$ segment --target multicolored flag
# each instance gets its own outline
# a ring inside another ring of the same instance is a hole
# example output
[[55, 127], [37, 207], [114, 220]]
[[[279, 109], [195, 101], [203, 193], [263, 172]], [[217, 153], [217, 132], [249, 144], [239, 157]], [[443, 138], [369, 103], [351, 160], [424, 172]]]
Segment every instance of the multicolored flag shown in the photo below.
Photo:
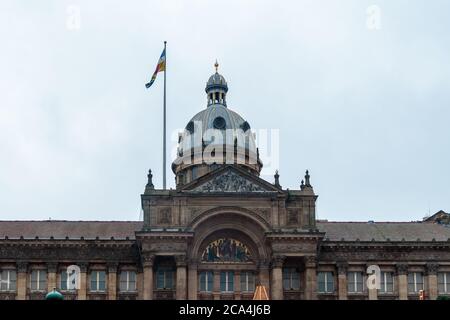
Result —
[[165, 71], [166, 67], [166, 49], [164, 49], [161, 55], [159, 60], [155, 71], [152, 77], [150, 82], [145, 85], [147, 89], [151, 87], [155, 80], [158, 72]]

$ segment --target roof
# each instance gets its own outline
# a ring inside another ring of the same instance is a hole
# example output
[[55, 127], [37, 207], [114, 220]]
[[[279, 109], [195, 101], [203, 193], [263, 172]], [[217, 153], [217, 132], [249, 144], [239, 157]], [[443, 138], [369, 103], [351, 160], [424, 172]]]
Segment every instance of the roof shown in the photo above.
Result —
[[80, 239], [82, 236], [85, 239], [96, 239], [97, 236], [100, 239], [111, 239], [112, 236], [117, 240], [124, 240], [128, 237], [131, 240], [135, 239], [135, 232], [142, 228], [143, 222], [139, 221], [72, 221], [50, 220], [48, 221], [0, 221], [0, 239], [7, 237], [10, 239], [18, 239], [22, 237], [25, 239], [34, 239], [38, 237], [41, 239], [50, 239], [51, 236], [55, 239], [64, 239], [67, 237], [70, 239]]
[[422, 222], [317, 222], [317, 227], [321, 232], [325, 232], [325, 239], [333, 241], [340, 241], [343, 239], [346, 241], [354, 241], [358, 239], [361, 241], [403, 241], [432, 241], [448, 241], [450, 238], [450, 227], [446, 225]]

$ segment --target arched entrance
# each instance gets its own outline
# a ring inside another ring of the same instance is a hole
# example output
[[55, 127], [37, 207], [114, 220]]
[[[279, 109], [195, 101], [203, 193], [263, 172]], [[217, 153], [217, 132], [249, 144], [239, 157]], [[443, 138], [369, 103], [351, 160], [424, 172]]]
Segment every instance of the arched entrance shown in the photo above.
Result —
[[[206, 299], [252, 299], [256, 284], [262, 283], [268, 287], [269, 279], [269, 271], [267, 263], [270, 254], [264, 239], [265, 230], [264, 226], [246, 213], [225, 211], [223, 212], [211, 212], [208, 216], [200, 217], [192, 227], [195, 234], [189, 254], [191, 263], [189, 279], [189, 298]], [[195, 275], [193, 269], [194, 262], [196, 267]]]

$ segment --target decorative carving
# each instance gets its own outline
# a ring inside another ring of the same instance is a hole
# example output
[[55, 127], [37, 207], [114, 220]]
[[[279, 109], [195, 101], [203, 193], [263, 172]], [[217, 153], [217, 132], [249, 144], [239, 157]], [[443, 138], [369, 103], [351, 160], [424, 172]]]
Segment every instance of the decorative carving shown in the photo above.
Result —
[[26, 262], [21, 261], [17, 262], [17, 271], [21, 273], [26, 273], [28, 268], [28, 263]]
[[187, 264], [187, 260], [186, 255], [175, 255], [175, 260], [177, 268], [178, 267], [185, 267]]
[[107, 265], [108, 273], [117, 273], [119, 263], [117, 262], [108, 262]]
[[315, 256], [306, 256], [305, 259], [305, 267], [310, 268], [316, 268], [317, 266], [317, 257]]
[[346, 274], [347, 272], [348, 267], [348, 263], [346, 262], [339, 262], [335, 265], [337, 266], [338, 274]]
[[80, 270], [80, 272], [85, 273], [87, 272], [89, 264], [86, 262], [81, 262], [77, 264], [79, 266]]
[[399, 275], [403, 275], [407, 274], [408, 270], [408, 265], [406, 264], [397, 264], [396, 266], [397, 270], [397, 274]]
[[248, 248], [241, 242], [237, 240], [233, 239], [226, 238], [222, 238], [212, 242], [207, 246], [202, 255], [202, 261], [205, 262], [247, 262], [251, 260], [250, 252]]
[[202, 213], [203, 209], [202, 207], [190, 207], [188, 208], [189, 212], [189, 217], [191, 221], [193, 219]]
[[426, 270], [428, 275], [436, 275], [438, 271], [439, 268], [439, 264], [435, 263], [429, 263], [426, 265], [427, 269]]
[[283, 266], [284, 260], [285, 262], [286, 257], [282, 255], [274, 255], [272, 259], [272, 267], [275, 268], [282, 268]]
[[269, 208], [250, 208], [250, 209], [258, 214], [267, 221], [269, 220], [271, 209]]
[[172, 215], [170, 206], [166, 208], [162, 208], [159, 210], [158, 219], [158, 223], [161, 224], [171, 224], [172, 220]]
[[153, 254], [143, 254], [141, 257], [141, 262], [144, 267], [152, 267], [155, 259], [155, 255]]
[[58, 264], [54, 262], [51, 262], [47, 263], [47, 271], [50, 273], [56, 273], [58, 268]]
[[195, 188], [191, 191], [198, 192], [264, 192], [268, 191], [260, 186], [230, 170], [227, 170], [226, 172]]

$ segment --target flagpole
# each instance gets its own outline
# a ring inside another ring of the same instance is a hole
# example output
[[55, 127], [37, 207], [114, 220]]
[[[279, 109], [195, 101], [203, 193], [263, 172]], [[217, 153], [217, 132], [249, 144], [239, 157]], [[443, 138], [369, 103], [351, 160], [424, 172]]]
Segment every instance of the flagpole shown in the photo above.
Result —
[[165, 60], [164, 79], [164, 88], [163, 109], [163, 188], [165, 191], [166, 187], [166, 83], [167, 63], [167, 56], [166, 45], [167, 41], [164, 41]]

